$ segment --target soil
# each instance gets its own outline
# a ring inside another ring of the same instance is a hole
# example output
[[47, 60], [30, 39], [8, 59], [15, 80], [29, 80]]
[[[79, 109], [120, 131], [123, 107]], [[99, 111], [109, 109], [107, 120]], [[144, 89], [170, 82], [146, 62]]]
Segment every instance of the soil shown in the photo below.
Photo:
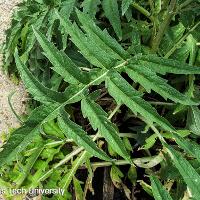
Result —
[[12, 104], [17, 114], [23, 114], [25, 111], [25, 106], [24, 102], [26, 101], [27, 96], [24, 88], [22, 84], [17, 85], [10, 81], [8, 76], [7, 76], [2, 72], [3, 58], [2, 52], [3, 48], [3, 46], [2, 46], [5, 41], [5, 31], [9, 28], [13, 11], [16, 7], [16, 5], [21, 1], [19, 0], [0, 0], [0, 134], [3, 132], [8, 132], [10, 128], [14, 128], [19, 126], [19, 123], [16, 118], [12, 112], [8, 103], [8, 96], [11, 92], [15, 91], [15, 94], [12, 99]]

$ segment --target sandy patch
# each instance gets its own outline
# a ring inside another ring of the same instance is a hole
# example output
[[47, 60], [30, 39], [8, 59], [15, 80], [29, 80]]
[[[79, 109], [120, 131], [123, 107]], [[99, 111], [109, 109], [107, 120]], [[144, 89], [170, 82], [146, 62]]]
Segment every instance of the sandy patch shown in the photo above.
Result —
[[[8, 96], [11, 92], [16, 91], [16, 92], [12, 99], [13, 105], [15, 110], [19, 115], [24, 113], [25, 109], [25, 104], [26, 95], [25, 90], [22, 84], [16, 85], [11, 82], [8, 78], [1, 70], [3, 64], [2, 59], [2, 54], [0, 54], [0, 133], [4, 131], [6, 131], [7, 132], [9, 128], [14, 127], [18, 127], [19, 123], [15, 116], [13, 114], [9, 106], [8, 101]], [[2, 50], [2, 45], [5, 40], [5, 30], [9, 28], [13, 11], [13, 10], [20, 1], [21, 0], [0, 0], [0, 47]]]

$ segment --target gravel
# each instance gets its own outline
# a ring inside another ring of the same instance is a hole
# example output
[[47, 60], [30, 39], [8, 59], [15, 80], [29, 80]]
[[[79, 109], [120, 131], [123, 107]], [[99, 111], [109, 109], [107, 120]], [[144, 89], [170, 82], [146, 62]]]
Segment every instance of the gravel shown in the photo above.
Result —
[[[11, 82], [8, 77], [2, 71], [3, 60], [2, 62], [3, 55], [0, 53], [0, 134], [3, 132], [8, 132], [10, 128], [14, 128], [19, 126], [20, 125], [10, 108], [8, 102], [8, 96], [11, 92], [15, 91], [15, 94], [12, 99], [12, 106], [13, 104], [15, 110], [19, 115], [24, 113], [25, 111], [25, 104], [27, 96], [24, 88], [22, 84], [17, 85]], [[1, 53], [2, 47], [2, 45], [5, 40], [5, 31], [9, 28], [13, 11], [16, 7], [16, 5], [21, 1], [17, 0], [0, 0], [0, 51]]]

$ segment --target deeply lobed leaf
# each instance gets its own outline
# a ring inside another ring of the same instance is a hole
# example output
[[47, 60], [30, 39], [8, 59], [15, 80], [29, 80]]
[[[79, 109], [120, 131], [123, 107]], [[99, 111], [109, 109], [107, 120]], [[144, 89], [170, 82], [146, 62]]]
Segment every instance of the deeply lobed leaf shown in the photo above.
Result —
[[164, 129], [169, 131], [173, 131], [175, 130], [165, 118], [161, 117], [153, 107], [146, 101], [142, 99], [141, 94], [132, 87], [121, 75], [116, 72], [111, 72], [107, 78], [106, 82], [106, 86], [110, 95], [119, 103], [117, 104], [124, 104], [131, 109], [134, 113], [138, 113], [148, 121], [151, 123], [155, 122], [159, 125]]
[[64, 102], [66, 98], [66, 95], [63, 93], [57, 92], [53, 90], [51, 90], [40, 83], [33, 75], [28, 69], [22, 62], [19, 57], [17, 50], [15, 53], [15, 58], [17, 67], [21, 75], [21, 77], [24, 83], [30, 94], [32, 94], [33, 98], [44, 103], [53, 102]]
[[103, 9], [105, 12], [106, 17], [108, 18], [111, 24], [112, 25], [115, 32], [119, 39], [123, 38], [122, 37], [122, 33], [120, 17], [118, 5], [118, 2], [115, 0], [103, 0], [102, 4], [103, 8]]
[[166, 99], [168, 99], [168, 98], [175, 102], [180, 103], [184, 105], [198, 105], [198, 103], [192, 100], [187, 96], [181, 93], [172, 87], [168, 84], [167, 85], [167, 80], [164, 79], [156, 75], [156, 73], [149, 68], [144, 65], [135, 65], [130, 63], [130, 67], [126, 68], [126, 70], [127, 74], [131, 77], [133, 81], [140, 83], [149, 93], [153, 90], [159, 94]]
[[10, 162], [16, 159], [18, 154], [24, 150], [30, 143], [34, 141], [34, 137], [35, 139], [40, 133], [40, 128], [41, 124], [45, 123], [45, 119], [53, 112], [56, 106], [55, 104], [43, 105], [37, 108], [33, 111], [25, 124], [20, 128], [14, 131], [7, 142], [3, 147], [3, 149], [0, 154], [0, 166], [1, 166]]
[[104, 160], [108, 161], [112, 161], [111, 160], [107, 154], [98, 148], [93, 140], [87, 134], [82, 128], [75, 123], [70, 120], [69, 117], [66, 112], [62, 109], [60, 115], [60, 116], [58, 119], [59, 125], [63, 132], [67, 137], [68, 138], [72, 139], [80, 146], [84, 147], [86, 151], [92, 155]]
[[128, 152], [126, 150], [117, 130], [117, 129], [114, 125], [107, 117], [108, 117], [106, 112], [96, 103], [88, 98], [84, 98], [81, 102], [81, 107], [83, 115], [88, 118], [94, 130], [97, 130], [98, 128], [99, 133], [104, 137], [109, 144], [112, 144], [113, 149], [120, 155], [125, 159], [131, 162], [130, 159]]
[[86, 74], [84, 74], [66, 54], [60, 51], [50, 42], [47, 39], [41, 32], [33, 28], [35, 35], [37, 39], [44, 51], [46, 56], [51, 63], [53, 64], [53, 68], [52, 69], [62, 76], [66, 82], [73, 83], [71, 84], [83, 83], [87, 83], [88, 81]]
[[107, 31], [105, 30], [102, 31], [94, 22], [89, 16], [77, 10], [77, 14], [78, 18], [82, 25], [82, 27], [85, 31], [90, 37], [92, 39], [101, 47], [101, 49], [108, 53], [109, 55], [113, 57], [113, 59], [121, 59], [125, 60], [129, 58], [129, 55], [115, 39], [116, 38], [111, 37]]
[[155, 55], [143, 55], [145, 56], [140, 56], [138, 57], [139, 61], [142, 65], [145, 65], [152, 69], [156, 72], [163, 74], [169, 73], [178, 74], [200, 74], [200, 68], [195, 66], [192, 66], [188, 64], [178, 61], [171, 59], [162, 58]]
[[80, 29], [75, 22], [73, 25], [70, 21], [66, 20], [64, 20], [64, 18], [57, 13], [58, 18], [59, 18], [61, 23], [65, 29], [69, 34], [71, 37], [72, 42], [80, 49], [82, 55], [92, 64], [98, 67], [103, 68], [109, 68], [111, 63], [114, 61], [112, 57], [99, 47], [95, 41], [91, 40], [91, 38], [85, 35]]

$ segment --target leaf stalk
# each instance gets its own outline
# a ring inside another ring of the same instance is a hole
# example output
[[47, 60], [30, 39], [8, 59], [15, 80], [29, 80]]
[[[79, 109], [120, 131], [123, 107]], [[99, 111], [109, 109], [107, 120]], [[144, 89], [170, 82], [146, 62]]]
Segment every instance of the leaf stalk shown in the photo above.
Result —
[[134, 2], [133, 4], [132, 2], [132, 6], [145, 16], [151, 20], [151, 22], [155, 23], [154, 22], [154, 18], [149, 11], [148, 12], [145, 8]]

